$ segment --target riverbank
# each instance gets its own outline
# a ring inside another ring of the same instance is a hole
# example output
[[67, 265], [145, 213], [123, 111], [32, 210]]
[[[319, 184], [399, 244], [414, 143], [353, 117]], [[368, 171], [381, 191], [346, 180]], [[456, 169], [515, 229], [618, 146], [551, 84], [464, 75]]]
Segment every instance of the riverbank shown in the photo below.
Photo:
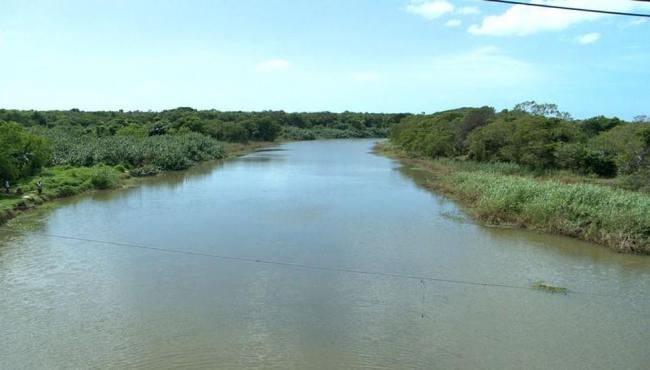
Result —
[[650, 195], [618, 189], [592, 178], [575, 176], [536, 176], [517, 166], [444, 159], [440, 160], [414, 157], [384, 141], [375, 147], [376, 152], [399, 160], [406, 165], [417, 168], [431, 175], [425, 186], [452, 198], [462, 204], [474, 218], [486, 225], [503, 225], [568, 236], [597, 243], [623, 253], [650, 254]]
[[[11, 195], [0, 194], [0, 225], [4, 224], [17, 216], [22, 212], [33, 209], [54, 200], [81, 194], [92, 191], [137, 186], [136, 180], [143, 176], [137, 176], [120, 165], [115, 166], [99, 165], [91, 167], [82, 167], [60, 166], [44, 168], [37, 176], [21, 181], [13, 186]], [[273, 142], [250, 142], [248, 143], [224, 143], [224, 156], [218, 160], [226, 160], [242, 156], [261, 148], [277, 144]], [[43, 185], [42, 193], [38, 194], [36, 183], [40, 180]], [[152, 172], [153, 176], [158, 172]]]

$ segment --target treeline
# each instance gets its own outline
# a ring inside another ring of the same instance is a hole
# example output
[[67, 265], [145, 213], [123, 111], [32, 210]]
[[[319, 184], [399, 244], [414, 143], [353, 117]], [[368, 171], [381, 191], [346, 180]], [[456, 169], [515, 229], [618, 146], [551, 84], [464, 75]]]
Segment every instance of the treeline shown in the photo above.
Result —
[[390, 138], [393, 143], [412, 154], [434, 158], [458, 158], [474, 160], [480, 162], [503, 162], [519, 164], [533, 171], [558, 170], [567, 170], [578, 174], [608, 178], [619, 176], [625, 177], [625, 185], [630, 188], [650, 190], [650, 126], [646, 117], [640, 117], [634, 122], [600, 116], [584, 120], [572, 120], [568, 114], [558, 111], [556, 105], [527, 102], [519, 105], [514, 109], [497, 112], [491, 107], [457, 109], [429, 115], [415, 115], [407, 117], [391, 129]]
[[[403, 119], [408, 114], [383, 114], [347, 112], [339, 113], [324, 112], [306, 113], [288, 113], [281, 111], [247, 112], [225, 112], [214, 110], [204, 110], [200, 111], [190, 108], [179, 108], [160, 112], [132, 112], [114, 111], [86, 112], [75, 109], [67, 111], [34, 111], [0, 110], [0, 121], [16, 122], [26, 127], [77, 129], [82, 128], [84, 134], [93, 134], [97, 136], [125, 135], [148, 136], [189, 132], [197, 132], [224, 142], [272, 141], [286, 133], [293, 136], [303, 134], [311, 137], [314, 132], [334, 137], [373, 137], [387, 136], [389, 126]], [[313, 138], [321, 138], [318, 134]]]
[[292, 140], [307, 140], [325, 138], [386, 137], [390, 126], [405, 118], [407, 114], [335, 113], [327, 112], [305, 113], [288, 113], [281, 111], [249, 112], [225, 112], [213, 110], [200, 111], [190, 108], [179, 108], [160, 112], [135, 112], [112, 111], [87, 112], [76, 109], [65, 111], [28, 111], [0, 109], [0, 179], [13, 181], [34, 175], [42, 166], [72, 166], [121, 165], [135, 173], [149, 174], [161, 170], [174, 170], [183, 169], [198, 161], [223, 157], [224, 153], [222, 142], [241, 143], [252, 141], [273, 141], [280, 137]]

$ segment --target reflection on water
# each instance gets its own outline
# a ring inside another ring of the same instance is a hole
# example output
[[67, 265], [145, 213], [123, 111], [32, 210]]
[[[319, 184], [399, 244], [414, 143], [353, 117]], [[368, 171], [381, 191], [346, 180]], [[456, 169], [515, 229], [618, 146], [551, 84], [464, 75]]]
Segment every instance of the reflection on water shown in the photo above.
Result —
[[[337, 140], [291, 143], [222, 163], [207, 163], [186, 171], [142, 180], [142, 186], [67, 199], [56, 208], [36, 210], [9, 225], [26, 233], [0, 232], [0, 368], [216, 368], [493, 368], [645, 369], [648, 365], [650, 258], [622, 255], [579, 241], [518, 230], [481, 227], [471, 222], [453, 202], [424, 190], [422, 171], [402, 168], [395, 161], [369, 153], [373, 140]], [[519, 286], [542, 280], [570, 288], [569, 295], [554, 295], [536, 291], [489, 286], [474, 286], [335, 271], [319, 271], [289, 266], [215, 259], [208, 254], [357, 270]], [[207, 255], [190, 255], [46, 237], [44, 233], [143, 245]]]

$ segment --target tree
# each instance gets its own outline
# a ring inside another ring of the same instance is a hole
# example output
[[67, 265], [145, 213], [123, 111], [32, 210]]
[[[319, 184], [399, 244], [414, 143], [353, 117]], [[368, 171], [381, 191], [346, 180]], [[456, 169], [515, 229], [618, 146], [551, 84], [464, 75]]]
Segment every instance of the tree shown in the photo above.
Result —
[[547, 118], [540, 116], [524, 115], [515, 119], [506, 116], [472, 132], [469, 138], [469, 157], [482, 161], [504, 161], [518, 163], [536, 169], [542, 169], [556, 167], [558, 157], [556, 150], [561, 144], [576, 141], [576, 130], [570, 123], [556, 118]]
[[16, 180], [20, 178], [32, 175], [39, 169], [46, 164], [50, 156], [50, 148], [48, 143], [45, 138], [30, 133], [18, 124], [13, 122], [6, 122], [0, 121], [0, 178], [8, 180]]
[[254, 121], [254, 132], [253, 137], [258, 140], [263, 141], [274, 141], [280, 133], [281, 129], [280, 125], [275, 121], [267, 117], [259, 118]]
[[485, 125], [495, 116], [495, 110], [491, 107], [485, 106], [480, 108], [470, 110], [465, 116], [457, 129], [456, 145], [463, 150], [466, 150], [467, 146], [467, 138], [470, 133], [476, 129]]
[[542, 103], [538, 103], [534, 101], [527, 101], [517, 104], [513, 109], [514, 111], [518, 111], [527, 113], [532, 115], [541, 116], [549, 118], [557, 118], [565, 120], [571, 120], [571, 115], [567, 112], [560, 112], [556, 104]]
[[629, 174], [639, 170], [643, 165], [646, 148], [643, 127], [638, 125], [627, 124], [615, 127], [608, 131], [603, 132], [595, 138], [590, 143], [593, 148], [613, 157], [618, 169], [619, 174]]
[[602, 116], [597, 116], [578, 123], [582, 130], [587, 136], [592, 137], [597, 135], [602, 132], [610, 130], [624, 122], [617, 118], [609, 118]]
[[650, 123], [650, 116], [644, 115], [639, 115], [634, 117], [633, 122], [638, 123]]

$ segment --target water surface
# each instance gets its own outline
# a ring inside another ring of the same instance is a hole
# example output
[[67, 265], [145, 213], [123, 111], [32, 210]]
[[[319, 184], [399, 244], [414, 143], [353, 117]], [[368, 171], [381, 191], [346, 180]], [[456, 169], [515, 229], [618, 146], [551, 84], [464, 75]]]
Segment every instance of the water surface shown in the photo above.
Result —
[[[0, 368], [256, 368], [301, 369], [307, 368], [444, 369], [647, 369], [650, 362], [650, 258], [623, 255], [580, 241], [517, 230], [483, 228], [470, 222], [455, 204], [418, 186], [425, 178], [418, 170], [401, 167], [396, 161], [370, 153], [373, 140], [294, 142], [221, 164], [206, 164], [189, 171], [146, 180], [141, 187], [118, 191], [102, 192], [63, 201], [56, 209], [36, 211], [10, 224], [9, 228], [28, 230], [21, 234], [0, 231]], [[539, 279], [569, 288], [570, 294], [561, 295], [511, 287], [528, 287]], [[66, 236], [167, 249], [188, 254], [52, 237]], [[211, 255], [332, 268], [328, 270], [215, 258]], [[438, 278], [449, 282], [340, 271], [349, 270]], [[451, 282], [488, 283], [481, 286]]]

